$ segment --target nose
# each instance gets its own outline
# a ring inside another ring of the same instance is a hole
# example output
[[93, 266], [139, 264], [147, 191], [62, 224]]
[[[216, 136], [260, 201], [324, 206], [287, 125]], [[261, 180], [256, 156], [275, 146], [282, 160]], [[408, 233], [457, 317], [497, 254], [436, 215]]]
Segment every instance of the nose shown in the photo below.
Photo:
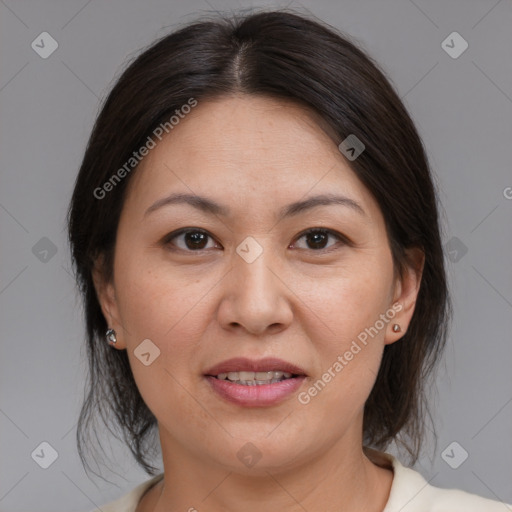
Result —
[[287, 285], [286, 280], [280, 265], [268, 247], [263, 247], [260, 240], [263, 249], [261, 253], [254, 261], [246, 260], [236, 252], [233, 252], [231, 270], [222, 283], [223, 288], [218, 313], [218, 320], [223, 328], [229, 330], [242, 330], [255, 335], [274, 334], [285, 329], [291, 324], [293, 317], [293, 311], [292, 307], [293, 293]]

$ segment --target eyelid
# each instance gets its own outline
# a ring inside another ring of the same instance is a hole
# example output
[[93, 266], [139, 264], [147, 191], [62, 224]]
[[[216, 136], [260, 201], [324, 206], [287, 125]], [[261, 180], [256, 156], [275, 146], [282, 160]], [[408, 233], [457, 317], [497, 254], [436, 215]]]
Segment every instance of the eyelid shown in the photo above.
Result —
[[[220, 244], [215, 238], [214, 236], [210, 234], [207, 230], [201, 228], [191, 227], [187, 227], [185, 228], [181, 228], [168, 234], [163, 237], [162, 242], [163, 246], [172, 245], [170, 241], [181, 235], [191, 232], [198, 232], [203, 234], [216, 242], [214, 243]], [[187, 250], [176, 247], [174, 248], [179, 251], [194, 253], [194, 252], [199, 253], [209, 249], [191, 250]]]
[[[351, 245], [351, 241], [344, 235], [332, 229], [323, 227], [311, 227], [299, 233], [295, 238], [291, 245], [295, 244], [300, 239], [308, 234], [321, 232], [336, 238], [345, 245]], [[171, 240], [189, 232], [198, 232], [204, 234], [218, 244], [221, 245], [208, 231], [202, 228], [187, 227], [185, 228], [181, 228], [168, 234], [162, 239], [162, 243], [164, 246], [171, 245]], [[316, 253], [326, 253], [337, 248], [333, 246], [322, 249], [298, 249], [309, 251]], [[175, 246], [175, 250], [192, 253], [201, 253], [210, 249], [186, 250]]]
[[[296, 236], [294, 243], [306, 235], [313, 233], [321, 232], [332, 236], [336, 238], [345, 245], [351, 245], [351, 241], [347, 237], [340, 233], [335, 230], [327, 228], [321, 227], [313, 227], [305, 230]], [[335, 245], [327, 248], [314, 250], [315, 249], [300, 249], [303, 250], [308, 250], [317, 253], [328, 252], [336, 249]]]

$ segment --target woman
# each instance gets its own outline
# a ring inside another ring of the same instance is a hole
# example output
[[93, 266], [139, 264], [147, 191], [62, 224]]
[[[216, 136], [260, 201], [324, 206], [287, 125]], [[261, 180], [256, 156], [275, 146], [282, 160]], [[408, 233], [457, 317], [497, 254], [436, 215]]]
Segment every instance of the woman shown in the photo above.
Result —
[[[435, 488], [384, 450], [392, 440], [403, 443], [417, 459], [423, 431], [426, 381], [442, 352], [451, 310], [445, 274], [435, 190], [423, 146], [410, 117], [384, 75], [365, 54], [331, 28], [291, 12], [273, 11], [192, 24], [158, 41], [135, 60], [118, 80], [100, 112], [79, 172], [69, 212], [69, 236], [77, 275], [84, 298], [90, 372], [89, 394], [81, 412], [78, 440], [80, 456], [93, 411], [98, 411], [108, 427], [112, 414], [135, 458], [152, 478], [100, 510], [133, 512], [259, 510], [266, 506], [283, 510], [425, 512], [430, 510], [503, 511], [505, 504], [460, 491]], [[148, 460], [157, 453], [154, 433], [159, 435], [164, 472], [156, 475]]]

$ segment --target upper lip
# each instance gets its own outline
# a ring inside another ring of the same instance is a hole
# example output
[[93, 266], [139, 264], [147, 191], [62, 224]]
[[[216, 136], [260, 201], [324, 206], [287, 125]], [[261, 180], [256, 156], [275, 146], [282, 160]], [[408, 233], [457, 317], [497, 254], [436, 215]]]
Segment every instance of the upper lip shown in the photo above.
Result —
[[265, 358], [257, 360], [253, 360], [243, 357], [237, 357], [218, 363], [206, 371], [204, 375], [216, 376], [221, 373], [225, 373], [243, 371], [263, 372], [268, 371], [281, 371], [291, 373], [297, 375], [306, 375], [305, 371], [298, 366], [277, 358]]

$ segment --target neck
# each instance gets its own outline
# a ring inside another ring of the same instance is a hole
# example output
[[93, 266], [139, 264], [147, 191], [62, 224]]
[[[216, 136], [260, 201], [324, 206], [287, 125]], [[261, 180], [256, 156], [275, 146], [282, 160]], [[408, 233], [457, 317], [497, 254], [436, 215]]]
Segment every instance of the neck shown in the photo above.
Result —
[[204, 459], [199, 460], [195, 454], [185, 452], [163, 435], [161, 430], [162, 451], [164, 455], [164, 479], [156, 486], [145, 507], [136, 512], [170, 512], [178, 510], [220, 512], [244, 510], [244, 512], [261, 512], [262, 508], [277, 509], [283, 512], [298, 512], [320, 510], [327, 512], [353, 512], [363, 510], [370, 512], [382, 512], [387, 502], [393, 478], [392, 469], [378, 466], [367, 457], [361, 447], [361, 440], [341, 439], [334, 445], [326, 446], [325, 450], [312, 456], [303, 455], [305, 462], [293, 464], [286, 468], [262, 464], [263, 459], [249, 471], [241, 473], [227, 467], [223, 467]]

